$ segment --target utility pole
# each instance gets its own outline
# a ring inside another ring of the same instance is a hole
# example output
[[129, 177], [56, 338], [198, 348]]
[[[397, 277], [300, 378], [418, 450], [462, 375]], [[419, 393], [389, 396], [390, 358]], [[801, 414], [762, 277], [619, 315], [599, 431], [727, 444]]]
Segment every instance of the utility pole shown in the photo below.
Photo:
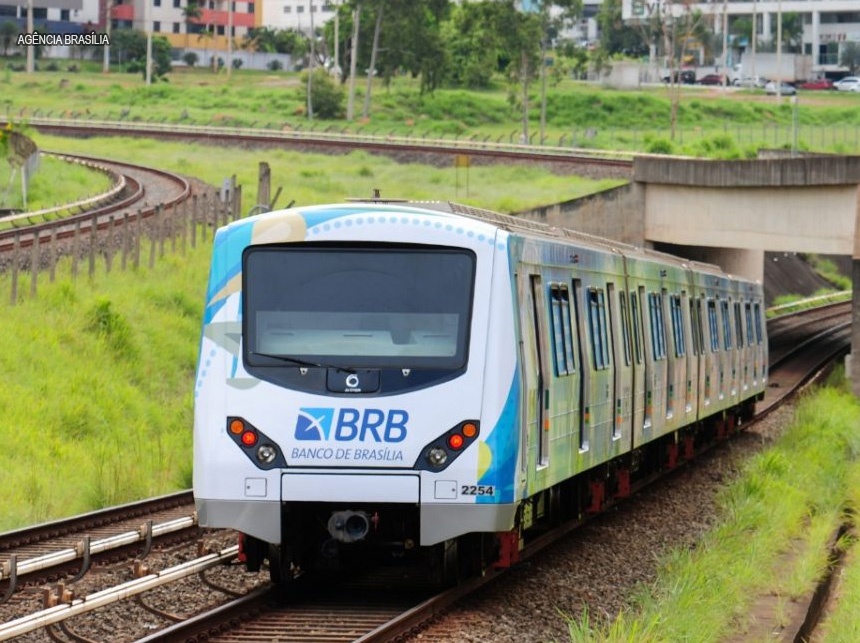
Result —
[[[26, 73], [31, 75], [34, 71], [35, 63], [34, 57], [35, 53], [35, 47], [26, 47]], [[28, 33], [32, 34], [34, 30], [33, 17], [34, 8], [33, 5], [33, 0], [28, 0], [27, 5], [27, 27]]]
[[312, 82], [312, 80], [314, 69], [314, 43], [313, 0], [309, 0], [310, 20], [309, 54], [308, 76], [307, 87], [307, 110], [309, 120], [313, 120]]
[[781, 99], [782, 74], [781, 63], [782, 37], [782, 0], [778, 0], [777, 25], [777, 38], [776, 61], [776, 66], [779, 71], [779, 77], [776, 81], [776, 98], [779, 103]]
[[105, 5], [105, 33], [108, 41], [103, 48], [103, 73], [110, 73], [110, 44], [109, 44], [111, 29], [111, 11], [113, 4], [112, 0], [106, 0]]
[[354, 24], [352, 42], [350, 64], [350, 79], [347, 112], [347, 120], [352, 121], [354, 116], [354, 105], [355, 83], [358, 49], [359, 25], [361, 4], [359, 2], [354, 9], [353, 20]]
[[231, 76], [233, 59], [233, 14], [234, 0], [227, 0], [228, 4], [228, 9], [227, 42], [227, 50], [226, 73], [228, 80]]

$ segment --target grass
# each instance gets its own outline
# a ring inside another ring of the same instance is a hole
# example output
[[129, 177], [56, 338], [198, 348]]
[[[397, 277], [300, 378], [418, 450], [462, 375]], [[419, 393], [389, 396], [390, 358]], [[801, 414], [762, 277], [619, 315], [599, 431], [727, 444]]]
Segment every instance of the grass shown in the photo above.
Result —
[[195, 256], [169, 256], [145, 276], [134, 272], [98, 274], [93, 281], [72, 282], [68, 276], [40, 289], [38, 298], [4, 310], [3, 333], [0, 342], [0, 370], [8, 374], [0, 393], [0, 403], [8, 423], [7, 452], [0, 479], [5, 492], [0, 531], [190, 486], [191, 395], [206, 271], [206, 250], [200, 249]]
[[[663, 556], [655, 585], [638, 589], [629, 611], [606, 623], [592, 623], [589, 617], [568, 621], [572, 641], [638, 642], [693, 641], [704, 643], [749, 634], [749, 611], [757, 595], [776, 595], [783, 605], [810, 592], [827, 567], [827, 541], [841, 523], [846, 504], [858, 501], [857, 483], [860, 478], [860, 436], [855, 429], [860, 423], [860, 404], [840, 382], [808, 396], [799, 404], [794, 422], [772, 447], [748, 460], [740, 476], [722, 491], [720, 502], [722, 518], [720, 524], [703, 537], [693, 550], [677, 549]], [[856, 611], [846, 619], [856, 628]]]
[[[27, 211], [35, 211], [54, 207], [59, 205], [84, 199], [106, 192], [112, 186], [110, 178], [103, 173], [88, 167], [49, 156], [41, 156], [39, 169], [33, 175], [28, 188]], [[0, 197], [4, 196], [5, 188], [9, 187], [8, 198], [0, 202], [3, 207], [23, 210], [24, 206], [20, 184], [20, 174], [11, 175], [12, 169], [5, 161], [0, 161]], [[9, 177], [16, 179], [10, 182]]]
[[[0, 112], [22, 123], [36, 116], [203, 124], [280, 129], [343, 129], [367, 133], [441, 137], [482, 137], [517, 141], [522, 130], [520, 110], [509, 100], [508, 86], [501, 80], [480, 93], [448, 88], [421, 95], [418, 79], [396, 77], [388, 88], [376, 81], [369, 118], [361, 117], [364, 83], [358, 83], [356, 102], [360, 110], [355, 122], [306, 120], [303, 87], [299, 74], [241, 70], [230, 77], [201, 69], [174, 70], [166, 82], [146, 87], [138, 74], [86, 72], [38, 72], [31, 76], [6, 70], [0, 73]], [[796, 113], [798, 148], [843, 152], [860, 150], [860, 101], [846, 92], [803, 92], [796, 111], [793, 103], [753, 92], [732, 92], [700, 87], [682, 87], [677, 136], [670, 140], [670, 99], [665, 87], [645, 87], [634, 90], [614, 90], [566, 79], [548, 86], [545, 143], [597, 148], [658, 151], [737, 159], [755, 154], [758, 147], [790, 147]], [[530, 94], [529, 132], [532, 137], [539, 135], [539, 86], [535, 83]]]
[[283, 207], [293, 200], [298, 205], [337, 201], [354, 197], [370, 197], [376, 187], [384, 197], [423, 200], [452, 200], [509, 213], [574, 198], [624, 183], [620, 180], [596, 180], [557, 175], [539, 168], [520, 166], [477, 166], [467, 169], [451, 167], [441, 168], [417, 164], [400, 164], [387, 158], [357, 151], [341, 156], [302, 153], [286, 150], [249, 150], [232, 147], [226, 148], [204, 144], [173, 143], [143, 139], [92, 138], [77, 139], [38, 135], [34, 138], [41, 147], [55, 151], [84, 153], [107, 158], [115, 158], [170, 170], [199, 178], [215, 185], [234, 174], [243, 188], [243, 199], [246, 213], [256, 202], [257, 177], [259, 162], [268, 162], [271, 169], [273, 195], [279, 186], [284, 190], [276, 206]]

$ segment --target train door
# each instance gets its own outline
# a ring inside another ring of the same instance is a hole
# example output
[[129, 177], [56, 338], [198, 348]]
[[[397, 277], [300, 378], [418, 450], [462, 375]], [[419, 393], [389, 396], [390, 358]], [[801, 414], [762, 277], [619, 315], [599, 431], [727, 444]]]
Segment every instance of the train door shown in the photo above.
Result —
[[738, 389], [741, 396], [748, 390], [750, 385], [749, 350], [744, 327], [741, 301], [734, 301], [734, 307], [733, 314], [735, 329], [735, 333], [738, 370]]
[[528, 445], [527, 462], [533, 462], [537, 469], [545, 468], [548, 463], [550, 418], [549, 413], [549, 378], [546, 342], [548, 331], [546, 320], [546, 303], [541, 276], [526, 269], [519, 273], [518, 288], [520, 292], [522, 337], [521, 348], [523, 363], [525, 400], [523, 412], [524, 416], [523, 426], [527, 433], [524, 437], [524, 444]]
[[724, 390], [725, 382], [724, 361], [720, 352], [720, 336], [717, 315], [717, 300], [708, 298], [707, 303], [708, 329], [710, 351], [709, 355], [711, 366], [708, 370], [711, 380], [707, 395], [708, 403], [713, 402], [717, 408], [721, 408], [725, 394]]
[[[646, 396], [646, 415], [645, 424], [648, 429], [646, 439], [652, 439], [662, 434], [666, 425], [667, 391], [668, 373], [666, 331], [663, 290], [648, 293], [645, 305], [647, 309], [645, 316], [647, 326], [646, 339]], [[640, 288], [640, 295], [645, 296], [644, 288]]]
[[737, 396], [737, 372], [736, 355], [734, 348], [730, 310], [730, 298], [720, 300], [720, 309], [721, 331], [723, 340], [724, 360], [724, 377], [726, 381], [724, 391], [725, 395], [731, 400]]
[[634, 436], [633, 434], [634, 447], [638, 447], [644, 442], [643, 429], [646, 415], [645, 413], [646, 363], [644, 355], [644, 342], [642, 312], [639, 295], [634, 289], [628, 292], [631, 330], [633, 367], [633, 418]]
[[612, 327], [614, 368], [614, 397], [615, 411], [613, 427], [613, 440], [623, 440], [623, 450], [632, 447], [634, 379], [632, 334], [629, 302], [624, 289], [615, 290], [614, 285], [608, 285], [610, 304], [610, 318]]
[[693, 390], [693, 396], [691, 412], [695, 412], [698, 408], [700, 400], [704, 401], [704, 375], [706, 371], [704, 364], [704, 332], [702, 318], [701, 298], [691, 297], [689, 301], [690, 315], [690, 333], [692, 354], [689, 362], [691, 370], [690, 374]]

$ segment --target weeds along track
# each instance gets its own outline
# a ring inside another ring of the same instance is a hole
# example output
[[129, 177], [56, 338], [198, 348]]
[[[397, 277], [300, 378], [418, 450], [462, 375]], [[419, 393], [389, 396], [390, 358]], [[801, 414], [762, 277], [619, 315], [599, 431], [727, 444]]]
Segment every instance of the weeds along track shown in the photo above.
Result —
[[41, 211], [24, 213], [0, 219], [0, 224], [7, 223], [11, 226], [0, 230], [0, 253], [29, 248], [36, 244], [40, 245], [70, 238], [76, 234], [89, 234], [93, 228], [103, 231], [117, 224], [132, 222], [152, 216], [159, 208], [163, 210], [173, 208], [192, 197], [194, 190], [189, 180], [179, 175], [161, 170], [128, 163], [75, 155], [54, 155], [68, 161], [87, 165], [104, 172], [112, 178], [113, 187], [103, 195], [94, 198]]
[[[78, 579], [84, 556], [33, 573], [19, 574], [17, 587], [0, 612], [0, 640], [43, 641], [54, 640], [125, 641], [268, 641], [278, 638], [294, 641], [437, 641], [468, 640], [534, 641], [560, 637], [564, 630], [557, 604], [569, 597], [595, 614], [619, 611], [631, 586], [648, 580], [658, 545], [691, 541], [701, 530], [703, 500], [724, 482], [724, 472], [732, 467], [722, 460], [760, 444], [758, 424], [780, 424], [779, 406], [816, 377], [828, 363], [848, 350], [850, 310], [845, 304], [768, 321], [773, 350], [768, 394], [749, 429], [696, 454], [695, 463], [678, 467], [664, 476], [643, 482], [634, 497], [586, 520], [569, 523], [528, 543], [520, 564], [505, 572], [493, 571], [440, 594], [434, 593], [406, 569], [369, 569], [361, 575], [309, 586], [300, 595], [286, 598], [273, 591], [265, 574], [248, 574], [238, 562], [234, 532], [201, 533], [190, 526], [184, 543], [156, 547], [143, 559], [146, 537], [91, 564], [93, 570]], [[138, 531], [143, 523], [164, 524], [194, 516], [189, 492], [154, 501], [169, 504], [163, 517], [155, 518], [149, 501], [0, 536], [0, 592], [9, 593], [9, 561], [14, 553], [22, 570], [28, 560], [60, 558], [56, 551], [82, 550], [85, 533], [92, 547], [124, 530]], [[818, 615], [804, 613], [790, 627], [808, 633]], [[779, 348], [780, 340], [790, 344], [793, 350]], [[110, 527], [116, 516], [126, 521]], [[813, 603], [819, 606], [824, 602], [820, 594]]]

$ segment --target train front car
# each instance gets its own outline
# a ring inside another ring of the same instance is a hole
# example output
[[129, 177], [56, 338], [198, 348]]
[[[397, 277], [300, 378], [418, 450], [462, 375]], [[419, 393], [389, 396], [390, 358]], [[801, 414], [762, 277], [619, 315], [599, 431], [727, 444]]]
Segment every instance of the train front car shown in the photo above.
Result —
[[[195, 392], [194, 491], [201, 525], [240, 530], [248, 569], [256, 570], [267, 557], [273, 580], [284, 583], [303, 573], [381, 554], [399, 559], [427, 558], [445, 582], [458, 573], [463, 561], [490, 556], [487, 536], [458, 537], [513, 529], [515, 509], [515, 465], [518, 457], [516, 351], [513, 323], [512, 298], [505, 246], [507, 234], [494, 226], [427, 207], [358, 203], [279, 211], [240, 221], [219, 230], [215, 240]], [[476, 549], [464, 556], [464, 541]]]

